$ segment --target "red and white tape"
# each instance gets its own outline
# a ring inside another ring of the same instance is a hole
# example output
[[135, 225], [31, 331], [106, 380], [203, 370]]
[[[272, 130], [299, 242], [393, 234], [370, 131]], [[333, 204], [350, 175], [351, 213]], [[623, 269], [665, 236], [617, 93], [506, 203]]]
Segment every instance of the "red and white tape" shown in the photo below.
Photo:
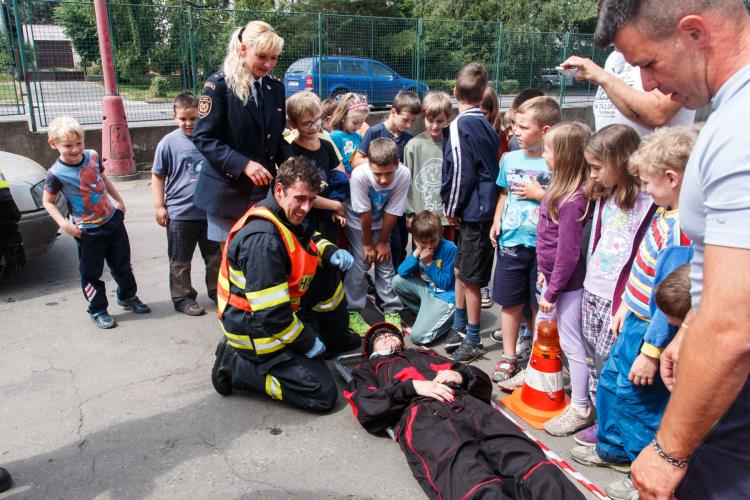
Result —
[[558, 455], [547, 447], [547, 446], [532, 434], [525, 429], [514, 417], [501, 406], [492, 400], [492, 406], [517, 426], [525, 435], [539, 446], [545, 454], [547, 458], [589, 491], [601, 500], [609, 500], [609, 497], [582, 474], [572, 467]]

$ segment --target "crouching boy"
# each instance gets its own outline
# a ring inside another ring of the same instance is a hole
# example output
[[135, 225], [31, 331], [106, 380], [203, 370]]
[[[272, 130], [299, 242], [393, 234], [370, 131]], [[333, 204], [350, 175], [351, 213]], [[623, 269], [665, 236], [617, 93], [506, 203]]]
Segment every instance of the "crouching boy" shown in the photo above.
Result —
[[402, 303], [418, 315], [411, 330], [411, 341], [416, 344], [428, 344], [434, 342], [446, 333], [450, 327], [455, 309], [455, 277], [453, 269], [457, 249], [455, 245], [441, 236], [442, 226], [440, 217], [435, 213], [425, 210], [415, 214], [411, 224], [411, 231], [415, 249], [398, 268], [398, 275], [393, 278], [392, 286]]

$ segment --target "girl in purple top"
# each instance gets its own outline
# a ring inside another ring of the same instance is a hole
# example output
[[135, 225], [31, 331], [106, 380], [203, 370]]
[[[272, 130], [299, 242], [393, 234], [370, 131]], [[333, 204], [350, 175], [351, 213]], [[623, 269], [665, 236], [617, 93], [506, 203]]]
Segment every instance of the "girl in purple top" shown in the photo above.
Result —
[[581, 308], [585, 270], [585, 260], [582, 250], [583, 231], [588, 212], [588, 201], [584, 194], [583, 187], [589, 175], [589, 168], [584, 156], [584, 152], [591, 133], [587, 125], [577, 122], [566, 122], [556, 126], [545, 136], [543, 157], [552, 173], [551, 184], [541, 203], [536, 241], [539, 281], [543, 288], [539, 303], [539, 319], [546, 317], [557, 320], [561, 347], [568, 360], [572, 386], [572, 403], [564, 412], [547, 422], [544, 427], [547, 432], [556, 436], [566, 436], [594, 423], [593, 409], [588, 397], [588, 372], [583, 340], [581, 334]]

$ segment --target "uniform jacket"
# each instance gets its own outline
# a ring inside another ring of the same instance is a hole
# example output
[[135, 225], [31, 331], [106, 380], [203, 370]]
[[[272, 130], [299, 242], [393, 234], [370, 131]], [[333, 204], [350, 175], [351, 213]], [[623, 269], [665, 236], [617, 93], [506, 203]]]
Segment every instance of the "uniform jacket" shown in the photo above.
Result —
[[478, 107], [468, 109], [460, 113], [447, 128], [443, 129], [443, 157], [441, 194], [445, 215], [449, 217], [457, 217], [468, 222], [488, 222], [492, 220], [499, 195], [499, 187], [495, 184], [499, 171], [499, 164], [497, 158], [499, 147], [499, 139], [495, 130]]
[[[222, 71], [212, 75], [205, 83], [199, 106], [198, 120], [193, 137], [195, 145], [208, 161], [209, 166], [201, 171], [194, 198], [195, 205], [212, 215], [235, 219], [241, 217], [248, 208], [253, 189], [268, 190], [266, 186], [256, 187], [242, 171], [250, 160], [258, 162], [275, 176], [276, 166], [292, 156], [291, 147], [281, 136], [286, 124], [284, 86], [280, 81], [269, 75], [262, 78], [263, 115], [251, 98], [245, 106], [227, 86]], [[253, 199], [263, 198], [256, 193]]]
[[[241, 295], [256, 294], [287, 283], [291, 265], [282, 237], [273, 222], [265, 219], [251, 219], [232, 239], [227, 250], [230, 270], [240, 271], [245, 282], [244, 290], [239, 289], [235, 283], [231, 283], [230, 293]], [[235, 335], [249, 336], [259, 350], [238, 349], [238, 353], [252, 360], [268, 360], [288, 348], [302, 354], [308, 352], [314, 345], [316, 333], [305, 326], [293, 311], [289, 297], [268, 307], [249, 312], [227, 305], [222, 318], [222, 325], [228, 336]], [[290, 224], [270, 191], [268, 196], [256, 205], [268, 207], [274, 214], [297, 238], [302, 246], [310, 252], [310, 242], [314, 241], [323, 265], [330, 265], [330, 258], [337, 248], [305, 224], [295, 226]], [[261, 352], [260, 345], [267, 345], [275, 339], [283, 339], [273, 350]]]
[[455, 370], [461, 374], [463, 382], [456, 390], [457, 402], [460, 398], [473, 396], [488, 404], [492, 391], [492, 385], [487, 375], [473, 366], [464, 366], [448, 359], [430, 350], [408, 349], [394, 355], [377, 357], [357, 366], [352, 372], [353, 378], [344, 394], [351, 406], [355, 416], [363, 427], [371, 433], [379, 433], [391, 426], [397, 425], [396, 435], [400, 434], [399, 429], [405, 424], [410, 412], [406, 410], [414, 405], [429, 402], [430, 404], [451, 405], [451, 403], [440, 403], [433, 399], [419, 396], [414, 389], [413, 380], [433, 380], [439, 370]]

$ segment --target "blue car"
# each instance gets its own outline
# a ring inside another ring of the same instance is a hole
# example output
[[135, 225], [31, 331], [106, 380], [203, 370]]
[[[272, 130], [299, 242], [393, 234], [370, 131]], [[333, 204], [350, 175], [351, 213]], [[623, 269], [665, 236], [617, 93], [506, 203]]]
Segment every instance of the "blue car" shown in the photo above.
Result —
[[348, 92], [353, 92], [366, 95], [369, 103], [376, 106], [389, 105], [398, 91], [407, 90], [422, 95], [428, 91], [427, 85], [401, 76], [383, 63], [371, 59], [352, 57], [331, 56], [322, 58], [312, 57], [299, 59], [289, 66], [284, 75], [284, 83], [287, 97], [297, 92], [305, 90], [314, 92], [323, 98], [340, 96]]

